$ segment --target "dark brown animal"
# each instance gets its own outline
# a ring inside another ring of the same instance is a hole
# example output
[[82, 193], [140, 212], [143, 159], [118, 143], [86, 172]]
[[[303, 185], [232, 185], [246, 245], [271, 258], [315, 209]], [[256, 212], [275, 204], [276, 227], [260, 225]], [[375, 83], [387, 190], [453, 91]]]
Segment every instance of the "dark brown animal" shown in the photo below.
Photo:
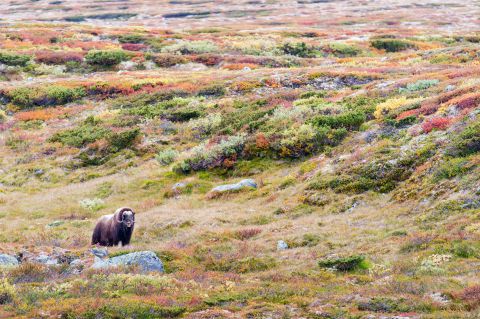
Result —
[[131, 208], [124, 207], [119, 209], [113, 214], [102, 216], [98, 221], [94, 229], [92, 237], [92, 245], [111, 246], [117, 246], [119, 243], [123, 246], [129, 244], [133, 232], [135, 221], [135, 214]]

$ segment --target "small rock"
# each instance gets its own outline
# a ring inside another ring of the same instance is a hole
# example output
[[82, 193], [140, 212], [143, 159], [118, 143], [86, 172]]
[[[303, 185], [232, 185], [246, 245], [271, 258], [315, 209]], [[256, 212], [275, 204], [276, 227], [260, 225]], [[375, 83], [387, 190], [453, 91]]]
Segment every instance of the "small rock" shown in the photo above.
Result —
[[176, 190], [178, 189], [185, 188], [187, 185], [184, 183], [180, 182], [178, 183], [177, 183], [172, 186], [172, 190]]
[[140, 251], [114, 257], [102, 260], [97, 257], [91, 268], [100, 269], [121, 266], [138, 266], [142, 271], [147, 272], [158, 272], [163, 273], [164, 271], [163, 263], [161, 261], [155, 253], [151, 251]]
[[431, 300], [440, 304], [445, 305], [449, 303], [450, 301], [445, 295], [439, 292], [435, 292], [437, 293], [432, 293], [427, 296], [430, 297]]
[[287, 243], [285, 241], [281, 240], [280, 239], [277, 243], [277, 249], [278, 251], [285, 250], [289, 248]]
[[152, 70], [157, 68], [155, 63], [152, 61], [147, 61], [143, 63], [144, 66], [146, 70]]
[[34, 175], [39, 176], [44, 174], [44, 170], [42, 169], [35, 169], [34, 171]]
[[44, 253], [41, 253], [41, 254], [33, 259], [33, 261], [38, 263], [51, 266], [52, 265], [58, 265], [58, 260], [55, 258]]
[[105, 248], [92, 248], [91, 251], [93, 255], [100, 258], [104, 258], [108, 256], [108, 250]]
[[82, 271], [84, 267], [84, 266], [83, 262], [79, 259], [74, 259], [74, 260], [70, 262], [69, 269], [69, 273], [74, 274], [80, 274]]
[[119, 64], [119, 69], [123, 71], [132, 71], [136, 69], [137, 65], [138, 64], [132, 61], [124, 61]]
[[445, 88], [445, 92], [449, 92], [455, 90], [456, 88], [456, 86], [452, 85], [447, 85]]
[[0, 254], [0, 267], [14, 267], [19, 265], [19, 264], [18, 260], [14, 257], [6, 254]]

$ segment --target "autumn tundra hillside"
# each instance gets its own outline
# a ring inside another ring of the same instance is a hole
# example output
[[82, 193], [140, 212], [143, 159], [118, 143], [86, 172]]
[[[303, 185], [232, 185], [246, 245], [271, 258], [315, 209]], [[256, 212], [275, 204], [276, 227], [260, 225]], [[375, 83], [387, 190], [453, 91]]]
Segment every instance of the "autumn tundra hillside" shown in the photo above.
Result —
[[350, 318], [478, 318], [480, 314], [480, 64], [479, 6], [474, 1], [175, 1], [125, 0], [119, 1], [23, 0], [0, 2], [0, 318]]

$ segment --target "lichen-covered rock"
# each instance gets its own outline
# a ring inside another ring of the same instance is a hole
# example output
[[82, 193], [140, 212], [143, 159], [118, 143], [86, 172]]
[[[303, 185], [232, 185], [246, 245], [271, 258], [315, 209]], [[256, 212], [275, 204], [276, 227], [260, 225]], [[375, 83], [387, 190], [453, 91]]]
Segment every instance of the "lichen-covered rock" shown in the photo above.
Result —
[[14, 257], [6, 254], [0, 254], [0, 267], [14, 267], [19, 265], [19, 264], [18, 260]]
[[96, 257], [92, 268], [98, 269], [114, 267], [123, 266], [138, 266], [142, 271], [147, 272], [159, 272], [163, 273], [164, 271], [163, 263], [154, 252], [150, 251], [140, 251], [105, 259], [101, 259]]
[[231, 192], [238, 191], [246, 187], [257, 188], [257, 186], [256, 182], [252, 179], [245, 179], [235, 184], [229, 184], [221, 185], [214, 187], [211, 191], [212, 193], [216, 193]]

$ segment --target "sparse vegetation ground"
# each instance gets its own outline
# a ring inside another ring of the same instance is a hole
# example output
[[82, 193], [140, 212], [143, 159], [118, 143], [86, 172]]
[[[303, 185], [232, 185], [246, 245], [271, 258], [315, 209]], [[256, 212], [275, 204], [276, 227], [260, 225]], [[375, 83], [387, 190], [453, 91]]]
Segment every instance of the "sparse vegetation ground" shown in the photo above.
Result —
[[[421, 3], [413, 1], [226, 1], [220, 5], [208, 2], [173, 1], [159, 5], [150, 0], [107, 2], [37, 1], [0, 2], [0, 252], [20, 259], [19, 267], [0, 267], [0, 318], [462, 318], [480, 317], [480, 168], [480, 107], [478, 3], [461, 1]], [[111, 257], [142, 250], [153, 250], [164, 263], [165, 274], [146, 274], [135, 268], [104, 270], [91, 269], [90, 237], [97, 218], [124, 205], [138, 212], [131, 246], [109, 248]], [[258, 187], [211, 194], [213, 187], [237, 182], [252, 178]], [[58, 256], [58, 265], [45, 264], [34, 258], [43, 255]], [[81, 263], [77, 272], [69, 265], [74, 259]]]

